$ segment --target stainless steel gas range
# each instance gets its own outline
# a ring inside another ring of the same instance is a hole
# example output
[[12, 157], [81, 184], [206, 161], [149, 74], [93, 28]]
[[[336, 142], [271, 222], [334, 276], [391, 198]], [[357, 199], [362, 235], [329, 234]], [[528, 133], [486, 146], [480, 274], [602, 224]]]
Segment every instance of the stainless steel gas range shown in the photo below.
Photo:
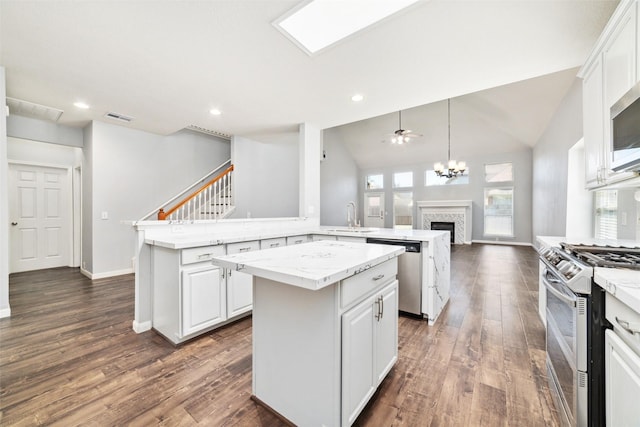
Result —
[[550, 386], [562, 424], [569, 426], [605, 426], [605, 385], [604, 376], [605, 330], [611, 327], [605, 316], [605, 291], [593, 282], [593, 267], [628, 268], [640, 269], [640, 249], [592, 245], [580, 245], [561, 243], [559, 247], [540, 249], [540, 259], [544, 266], [540, 276], [546, 290], [546, 316], [547, 368]]

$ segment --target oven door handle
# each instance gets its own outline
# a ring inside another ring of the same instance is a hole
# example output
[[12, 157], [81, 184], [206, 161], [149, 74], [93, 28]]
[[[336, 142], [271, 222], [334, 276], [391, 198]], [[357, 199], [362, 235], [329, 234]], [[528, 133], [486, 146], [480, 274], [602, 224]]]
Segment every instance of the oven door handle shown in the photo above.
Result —
[[[576, 307], [576, 300], [569, 297], [559, 291], [549, 283], [548, 279], [545, 277], [543, 277], [543, 282], [547, 290], [566, 303], [573, 307]], [[561, 282], [557, 282], [555, 283], [559, 283]]]

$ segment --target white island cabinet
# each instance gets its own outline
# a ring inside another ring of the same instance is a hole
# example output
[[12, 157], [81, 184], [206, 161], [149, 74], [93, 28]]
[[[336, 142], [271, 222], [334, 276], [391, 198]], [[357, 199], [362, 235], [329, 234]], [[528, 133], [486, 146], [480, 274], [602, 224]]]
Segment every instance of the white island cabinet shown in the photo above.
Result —
[[227, 320], [226, 287], [223, 270], [211, 262], [212, 256], [225, 254], [224, 246], [209, 246], [185, 249], [178, 251], [157, 246], [153, 250], [154, 280], [153, 297], [153, 328], [174, 344], [178, 344], [197, 335], [206, 330]]
[[404, 251], [404, 247], [333, 241], [317, 241], [298, 245], [218, 257], [214, 257], [214, 265], [253, 274], [253, 398], [295, 425], [307, 426], [347, 426], [352, 424], [397, 360], [397, 256]]

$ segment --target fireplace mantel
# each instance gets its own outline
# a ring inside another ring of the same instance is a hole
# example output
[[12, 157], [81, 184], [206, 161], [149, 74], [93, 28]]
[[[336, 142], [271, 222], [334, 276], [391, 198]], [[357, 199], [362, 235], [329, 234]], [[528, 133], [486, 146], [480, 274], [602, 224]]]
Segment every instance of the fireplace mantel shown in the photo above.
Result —
[[436, 201], [418, 201], [417, 205], [420, 210], [420, 216], [423, 229], [431, 229], [431, 222], [453, 222], [455, 227], [455, 244], [471, 243], [472, 235], [472, 200], [438, 200]]

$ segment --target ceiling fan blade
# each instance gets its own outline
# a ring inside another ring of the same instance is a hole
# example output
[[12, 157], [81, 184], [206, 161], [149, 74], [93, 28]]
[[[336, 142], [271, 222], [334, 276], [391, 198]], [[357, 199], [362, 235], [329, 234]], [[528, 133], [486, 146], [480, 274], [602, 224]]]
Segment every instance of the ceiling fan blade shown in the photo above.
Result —
[[406, 133], [403, 135], [412, 138], [418, 138], [424, 136], [421, 134], [416, 133], [412, 132], [408, 132], [410, 133]]

